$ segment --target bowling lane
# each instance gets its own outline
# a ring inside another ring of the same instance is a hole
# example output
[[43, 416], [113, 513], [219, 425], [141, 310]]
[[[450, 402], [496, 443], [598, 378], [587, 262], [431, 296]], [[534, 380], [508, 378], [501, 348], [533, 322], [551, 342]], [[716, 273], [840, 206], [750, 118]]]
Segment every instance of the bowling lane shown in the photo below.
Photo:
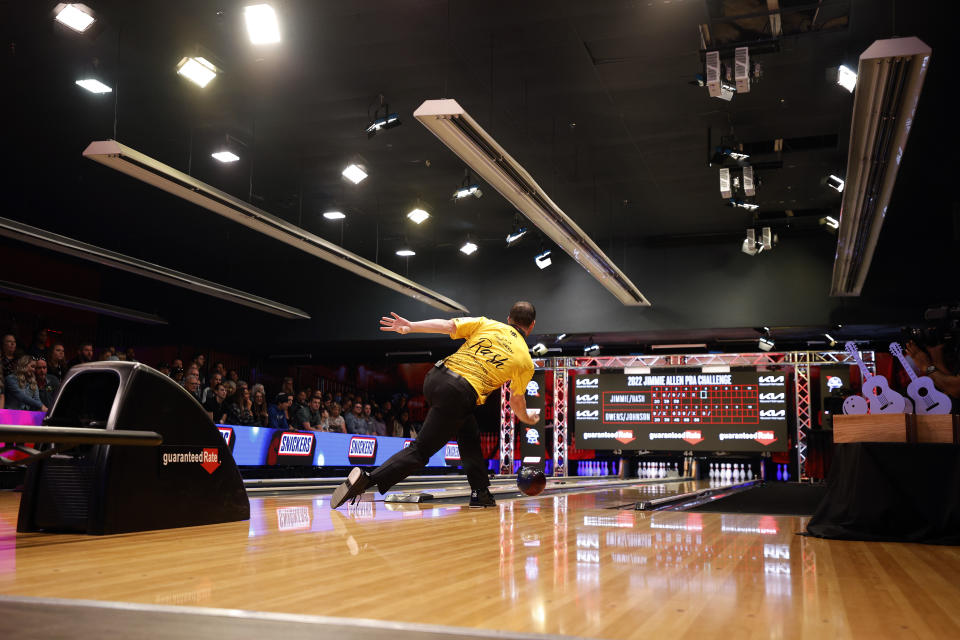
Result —
[[311, 614], [608, 638], [639, 638], [664, 633], [679, 637], [728, 637], [733, 633], [781, 638], [882, 636], [890, 630], [907, 628], [915, 637], [960, 636], [960, 583], [960, 551], [949, 547], [830, 541], [801, 537], [805, 518], [680, 512], [642, 512], [604, 508], [621, 500], [635, 500], [643, 486], [500, 501], [496, 509], [472, 510], [460, 505], [394, 505], [369, 501], [331, 512], [326, 495], [253, 498], [250, 522], [101, 537], [15, 533], [18, 494], [0, 493], [0, 594], [76, 598]]

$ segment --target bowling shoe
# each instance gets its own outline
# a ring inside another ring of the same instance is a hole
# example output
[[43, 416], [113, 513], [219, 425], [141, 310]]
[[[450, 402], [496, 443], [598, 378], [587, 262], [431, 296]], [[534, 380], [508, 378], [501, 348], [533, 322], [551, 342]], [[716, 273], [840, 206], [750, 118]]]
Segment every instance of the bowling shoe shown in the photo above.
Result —
[[356, 467], [351, 470], [345, 482], [338, 486], [332, 495], [330, 504], [331, 508], [335, 509], [342, 505], [346, 501], [359, 498], [364, 492], [370, 484], [370, 475], [360, 467]]
[[470, 508], [476, 508], [493, 507], [497, 505], [493, 496], [487, 488], [479, 490], [472, 490], [469, 505]]

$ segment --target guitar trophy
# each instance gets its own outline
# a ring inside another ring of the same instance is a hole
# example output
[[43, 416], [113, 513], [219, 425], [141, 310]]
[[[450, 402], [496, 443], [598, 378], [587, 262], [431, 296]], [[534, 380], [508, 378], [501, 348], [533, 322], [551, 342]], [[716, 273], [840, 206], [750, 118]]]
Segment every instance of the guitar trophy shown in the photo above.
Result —
[[872, 375], [863, 362], [854, 341], [849, 341], [844, 344], [847, 351], [856, 361], [863, 378], [862, 391], [868, 402], [870, 413], [874, 414], [881, 413], [904, 413], [906, 404], [903, 396], [890, 388], [886, 378], [881, 375]]
[[905, 358], [900, 345], [893, 341], [889, 346], [891, 354], [897, 357], [899, 361], [911, 379], [907, 389], [908, 396], [913, 399], [917, 414], [922, 415], [947, 414], [951, 412], [952, 402], [948, 396], [935, 388], [932, 380], [927, 376], [918, 377], [909, 362]]

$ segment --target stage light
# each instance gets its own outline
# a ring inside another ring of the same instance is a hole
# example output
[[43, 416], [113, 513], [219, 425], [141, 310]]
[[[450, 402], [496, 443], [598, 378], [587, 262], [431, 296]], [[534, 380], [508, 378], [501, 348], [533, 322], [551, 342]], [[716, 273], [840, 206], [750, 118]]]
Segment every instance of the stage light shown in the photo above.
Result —
[[374, 136], [378, 132], [383, 129], [390, 129], [398, 126], [403, 123], [400, 122], [398, 113], [392, 113], [386, 116], [378, 118], [372, 121], [365, 130], [369, 138]]
[[536, 343], [530, 350], [534, 356], [541, 357], [545, 356], [549, 350], [543, 343]]
[[824, 336], [827, 340], [830, 347], [834, 347], [837, 343], [837, 341], [829, 334], [824, 332]]
[[551, 254], [551, 250], [548, 249], [543, 251], [535, 257], [535, 262], [538, 267], [542, 270], [548, 267], [552, 264]]
[[519, 241], [520, 239], [524, 237], [528, 230], [524, 227], [520, 227], [519, 229], [514, 229], [511, 233], [506, 236], [506, 242], [508, 246], [512, 245]]
[[240, 157], [230, 151], [225, 150], [212, 153], [211, 156], [222, 163], [229, 163], [238, 161]]
[[407, 214], [408, 218], [418, 225], [422, 223], [430, 217], [430, 214], [426, 211], [420, 208], [415, 208]]
[[482, 197], [482, 192], [477, 184], [459, 188], [454, 192], [453, 197], [455, 199], [460, 199], [472, 196], [476, 198]]
[[755, 256], [763, 250], [763, 245], [756, 242], [755, 230], [751, 228], [746, 230], [746, 236], [742, 243], [742, 247], [741, 248], [742, 252], [748, 255]]
[[562, 333], [558, 335], [557, 334], [556, 341], [559, 342], [560, 342], [564, 340], [567, 336], [567, 334], [566, 333]]
[[342, 175], [351, 181], [355, 184], [358, 184], [369, 176], [364, 170], [355, 164], [351, 164], [342, 171]]
[[183, 57], [177, 66], [177, 73], [183, 76], [196, 84], [202, 88], [207, 86], [216, 76], [218, 71], [215, 65], [202, 57]]
[[759, 205], [741, 200], [735, 199], [730, 199], [730, 205], [735, 208], [741, 208], [750, 211], [754, 211], [758, 209]]
[[414, 250], [406, 249], [401, 249], [396, 251], [396, 256], [406, 257], [410, 257], [416, 255]]
[[88, 12], [89, 8], [81, 4], [64, 4], [55, 16], [55, 20], [76, 31], [81, 33], [85, 31], [95, 22], [95, 18]]
[[477, 251], [478, 247], [476, 244], [470, 241], [466, 241], [460, 249], [460, 251], [466, 255], [471, 255]]
[[771, 350], [774, 346], [774, 340], [769, 337], [760, 337], [758, 341], [758, 346], [760, 350], [766, 352]]
[[832, 174], [827, 177], [827, 185], [837, 191], [842, 193], [844, 189], [845, 185], [845, 181], [835, 175]]
[[323, 217], [329, 220], [341, 220], [345, 218], [345, 214], [339, 211], [332, 210], [334, 211], [328, 211], [323, 213]]
[[838, 68], [837, 79], [837, 83], [852, 93], [855, 88], [857, 80], [857, 73], [845, 65], [840, 65]]
[[600, 346], [597, 344], [593, 344], [584, 347], [584, 355], [589, 356], [594, 356], [599, 355], [600, 351]]
[[828, 231], [832, 233], [836, 231], [839, 227], [839, 221], [831, 216], [822, 216], [818, 221], [820, 225], [825, 227]]
[[281, 39], [278, 21], [274, 8], [268, 4], [249, 5], [244, 8], [244, 17], [250, 42], [255, 45], [272, 44], [279, 43]]
[[74, 83], [92, 93], [99, 94], [112, 92], [112, 89], [98, 80], [90, 78], [75, 81]]

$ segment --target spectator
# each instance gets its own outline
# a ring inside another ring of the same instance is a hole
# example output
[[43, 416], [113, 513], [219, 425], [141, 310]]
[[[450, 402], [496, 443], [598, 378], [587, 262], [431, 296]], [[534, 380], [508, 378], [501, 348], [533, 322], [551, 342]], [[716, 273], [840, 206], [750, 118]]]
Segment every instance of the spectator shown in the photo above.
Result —
[[342, 403], [342, 410], [341, 412], [344, 418], [352, 414], [353, 405], [352, 400], [347, 396]]
[[183, 362], [181, 358], [174, 358], [171, 362], [171, 369], [174, 370], [179, 369], [183, 370]]
[[35, 332], [33, 342], [27, 350], [25, 354], [37, 359], [46, 357], [48, 346], [47, 347], [48, 333], [46, 329], [40, 329]]
[[238, 382], [237, 380], [237, 388], [238, 392], [242, 392], [244, 390], [249, 389], [249, 386], [247, 382], [243, 380], [239, 380]]
[[227, 372], [223, 363], [224, 362], [216, 362], [213, 369], [211, 373], [219, 373], [223, 379], [225, 377]]
[[237, 371], [232, 369], [227, 372], [226, 379], [235, 383], [239, 381], [239, 375]]
[[308, 404], [307, 399], [307, 395], [305, 390], [302, 390], [294, 394], [294, 400], [291, 406], [290, 411], [290, 415], [296, 416], [300, 410]]
[[2, 362], [2, 371], [4, 379], [8, 376], [14, 374], [17, 366], [17, 343], [16, 336], [11, 333], [3, 334], [2, 343], [2, 355], [0, 355], [0, 362]]
[[125, 356], [126, 361], [131, 362], [138, 362], [136, 358], [134, 349], [132, 347], [128, 347], [125, 352], [124, 356]]
[[92, 342], [86, 341], [80, 343], [76, 356], [68, 362], [68, 369], [76, 365], [94, 361], [94, 347]]
[[36, 362], [29, 356], [25, 355], [16, 360], [15, 372], [5, 377], [5, 386], [8, 399], [6, 408], [20, 410], [47, 411], [48, 407], [40, 401], [39, 390], [35, 377], [35, 370]]
[[161, 362], [156, 365], [156, 369], [165, 376], [170, 377], [171, 372], [170, 365], [165, 362]]
[[321, 402], [319, 398], [314, 397], [307, 403], [299, 408], [294, 419], [294, 426], [299, 429], [316, 431], [320, 429], [322, 421]]
[[364, 418], [363, 413], [363, 408], [362, 403], [358, 402], [352, 405], [352, 411], [345, 416], [345, 420], [348, 433], [359, 434], [368, 434], [369, 430], [367, 422]]
[[170, 375], [173, 380], [178, 384], [184, 385], [185, 371], [181, 368], [177, 368], [172, 371]]
[[251, 409], [253, 417], [253, 426], [262, 427], [267, 427], [269, 423], [269, 414], [267, 405], [265, 399], [265, 393], [262, 385], [254, 385], [253, 390], [253, 397]]
[[205, 402], [213, 392], [214, 387], [223, 382], [221, 374], [217, 373], [213, 373], [210, 377], [210, 383], [208, 387], [203, 391], [202, 401]]
[[227, 406], [225, 401], [227, 390], [225, 386], [221, 383], [214, 388], [214, 394], [203, 406], [215, 424], [222, 424], [226, 419]]
[[292, 377], [284, 377], [282, 382], [281, 391], [290, 395], [294, 395], [294, 381]]
[[184, 388], [200, 403], [205, 406], [205, 401], [203, 400], [199, 390], [199, 381], [195, 375], [190, 375], [185, 377], [183, 384]]
[[197, 365], [198, 369], [200, 373], [200, 381], [202, 386], [206, 384], [207, 378], [207, 374], [205, 365], [206, 361], [205, 355], [199, 353], [194, 355], [192, 362]]
[[328, 422], [328, 430], [332, 432], [347, 433], [344, 417], [340, 415], [340, 405], [335, 402], [331, 402], [329, 410], [330, 414]]
[[65, 349], [62, 343], [57, 342], [51, 347], [47, 361], [49, 374], [56, 376], [61, 382], [68, 368], [65, 356]]
[[41, 357], [35, 359], [35, 371], [34, 375], [38, 388], [40, 401], [47, 407], [51, 407], [53, 400], [60, 385], [60, 380], [55, 376], [48, 373], [48, 365], [45, 359]]
[[289, 429], [289, 408], [293, 397], [285, 392], [282, 392], [277, 395], [274, 405], [270, 405], [268, 409], [268, 414], [269, 418], [268, 423], [269, 427], [276, 429]]
[[227, 409], [227, 417], [229, 424], [244, 426], [256, 426], [252, 409], [253, 404], [250, 397], [250, 391], [246, 387], [236, 393], [235, 397], [235, 401], [228, 404]]
[[371, 403], [365, 403], [363, 407], [363, 418], [367, 425], [368, 434], [381, 436], [386, 435], [386, 428], [384, 423], [373, 414]]
[[112, 356], [111, 352], [109, 348], [102, 351], [98, 359], [100, 361], [108, 361], [112, 360]]
[[409, 414], [406, 410], [402, 410], [393, 420], [392, 427], [392, 434], [394, 437], [415, 438], [417, 434], [415, 429], [412, 426], [409, 420]]
[[322, 398], [321, 400], [321, 421], [318, 430], [326, 432], [330, 430], [329, 427], [329, 420], [330, 416], [329, 412], [326, 408], [322, 406]]
[[237, 395], [237, 387], [236, 383], [231, 380], [227, 380], [223, 383], [227, 390], [227, 394], [225, 400], [228, 405], [236, 401]]
[[394, 417], [394, 413], [391, 401], [387, 400], [382, 404], [381, 410], [383, 421], [389, 426], [392, 422]]

